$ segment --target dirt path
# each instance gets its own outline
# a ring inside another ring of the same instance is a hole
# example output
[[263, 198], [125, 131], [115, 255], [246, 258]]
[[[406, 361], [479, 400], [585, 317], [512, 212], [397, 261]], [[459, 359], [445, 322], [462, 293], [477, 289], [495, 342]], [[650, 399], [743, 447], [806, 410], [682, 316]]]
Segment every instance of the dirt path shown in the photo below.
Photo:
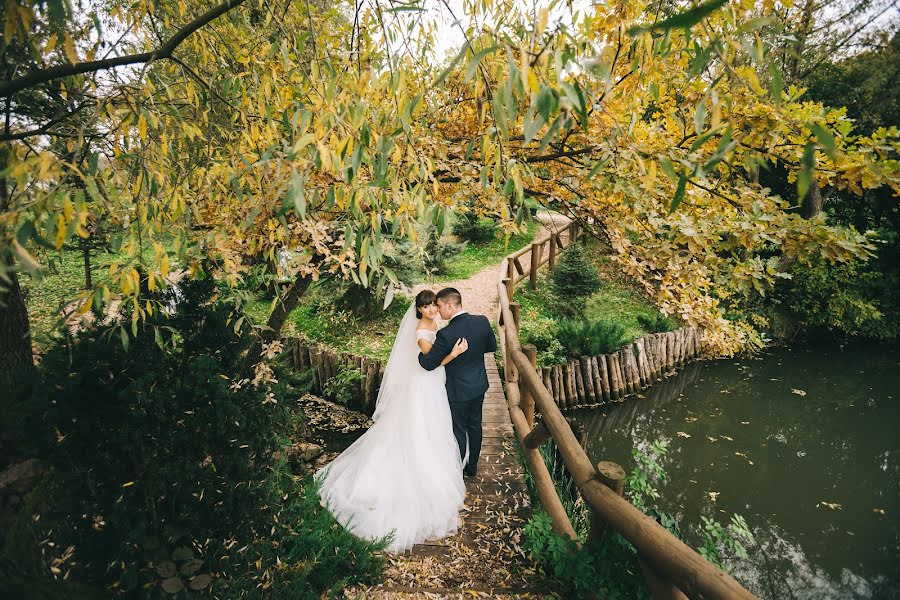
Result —
[[[411, 293], [415, 294], [424, 289], [431, 289], [435, 292], [444, 287], [453, 287], [459, 290], [463, 298], [463, 305], [469, 313], [486, 315], [493, 321], [498, 309], [498, 298], [496, 286], [500, 278], [500, 267], [499, 263], [482, 270], [465, 280], [420, 284], [413, 286]], [[555, 213], [539, 212], [536, 218], [541, 224], [534, 238], [538, 239], [554, 230], [558, 230], [569, 223], [569, 218]], [[530, 267], [530, 253], [519, 260], [527, 271]], [[509, 253], [514, 252], [518, 248], [510, 248]]]

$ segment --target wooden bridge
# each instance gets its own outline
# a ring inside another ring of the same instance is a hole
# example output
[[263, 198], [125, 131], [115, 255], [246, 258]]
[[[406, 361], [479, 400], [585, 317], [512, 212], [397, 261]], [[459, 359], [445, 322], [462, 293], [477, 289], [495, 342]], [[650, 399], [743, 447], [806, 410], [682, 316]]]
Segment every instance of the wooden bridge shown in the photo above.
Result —
[[[483, 418], [485, 436], [478, 478], [466, 480], [467, 497], [460, 531], [452, 537], [415, 546], [409, 554], [391, 556], [384, 584], [365, 590], [365, 597], [544, 597], [561, 595], [558, 586], [541, 574], [521, 547], [522, 528], [532, 512], [520, 456], [524, 456], [542, 508], [550, 517], [555, 533], [578, 540], [538, 447], [552, 439], [572, 479], [592, 513], [591, 536], [598, 536], [610, 528], [617, 531], [637, 548], [641, 569], [655, 600], [702, 598], [751, 600], [755, 597], [730, 576], [713, 565], [623, 498], [624, 470], [612, 463], [593, 464], [576, 438], [536, 366], [536, 351], [520, 343], [518, 306], [513, 300], [516, 284], [527, 279], [535, 287], [539, 268], [547, 263], [552, 270], [558, 252], [578, 237], [578, 226], [573, 223], [546, 236], [503, 260], [497, 285], [499, 300], [498, 326], [505, 382], [501, 380], [495, 360], [486, 356], [490, 387], [485, 400]], [[353, 598], [362, 590], [349, 590]]]

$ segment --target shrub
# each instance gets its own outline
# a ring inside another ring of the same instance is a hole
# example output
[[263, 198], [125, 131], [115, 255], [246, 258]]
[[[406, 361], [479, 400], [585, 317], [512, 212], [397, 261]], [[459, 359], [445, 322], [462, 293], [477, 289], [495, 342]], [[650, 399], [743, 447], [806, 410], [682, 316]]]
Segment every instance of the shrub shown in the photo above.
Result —
[[581, 305], [582, 300], [600, 289], [601, 283], [595, 267], [586, 259], [583, 246], [579, 243], [575, 243], [565, 251], [552, 273], [551, 278], [553, 290], [561, 306], [572, 305]]
[[[40, 570], [59, 569], [71, 580], [96, 582], [129, 597], [159, 597], [188, 583], [201, 588], [210, 574], [218, 595], [223, 595], [220, 579], [256, 578], [247, 587], [255, 590], [269, 570], [307, 590], [290, 597], [317, 597], [334, 582], [312, 572], [359, 573], [358, 565], [372, 566], [365, 554], [373, 547], [329, 530], [337, 526], [323, 510], [313, 511], [310, 487], [273, 471], [275, 456], [295, 422], [284, 392], [296, 393], [303, 378], [256, 388], [246, 355], [253, 338], [236, 333], [226, 306], [213, 301], [213, 285], [208, 281], [186, 281], [180, 284], [182, 298], [170, 319], [156, 313], [149, 322], [173, 333], [158, 341], [151, 327], [140, 329], [125, 352], [109, 328], [82, 332], [73, 351], [61, 346], [46, 353], [28, 400], [38, 417], [27, 424], [50, 468], [44, 482], [28, 501], [35, 509], [23, 517], [33, 539], [52, 540], [53, 544], [41, 547]], [[314, 545], [294, 552], [305, 557], [305, 565], [283, 571], [274, 550], [300, 539], [320, 539], [329, 546]], [[281, 529], [271, 530], [273, 518], [288, 507], [297, 507], [289, 522], [274, 520]], [[4, 546], [4, 554], [28, 564], [22, 548]], [[299, 506], [310, 508], [311, 514], [298, 514]], [[246, 560], [255, 552], [261, 563]], [[41, 514], [40, 521], [31, 522], [31, 514]]]
[[576, 319], [561, 321], [558, 326], [557, 337], [565, 349], [568, 356], [573, 358], [584, 356], [597, 356], [617, 350], [625, 343], [625, 328], [618, 324], [605, 321], [599, 321], [589, 322]]
[[356, 397], [359, 383], [362, 378], [360, 371], [345, 363], [341, 365], [337, 374], [325, 382], [323, 393], [329, 398], [347, 407], [352, 400]]
[[845, 336], [856, 336], [880, 339], [896, 338], [900, 333], [900, 294], [898, 290], [900, 282], [896, 269], [892, 272], [882, 266], [857, 262], [833, 265], [823, 261], [810, 265], [798, 264], [791, 270], [792, 278], [779, 293], [778, 300], [803, 329], [818, 329]]
[[466, 243], [456, 243], [443, 240], [435, 227], [429, 226], [426, 233], [426, 241], [423, 258], [425, 270], [432, 275], [444, 274], [448, 269], [448, 264], [451, 259], [461, 253], [466, 247]]
[[458, 215], [457, 219], [453, 226], [452, 232], [462, 239], [474, 243], [481, 243], [492, 239], [496, 236], [497, 228], [496, 222], [492, 219], [485, 217], [481, 217], [471, 212]]
[[679, 327], [677, 320], [672, 317], [664, 315], [658, 312], [651, 315], [641, 313], [637, 314], [637, 319], [638, 323], [643, 330], [648, 333], [658, 333], [672, 331]]

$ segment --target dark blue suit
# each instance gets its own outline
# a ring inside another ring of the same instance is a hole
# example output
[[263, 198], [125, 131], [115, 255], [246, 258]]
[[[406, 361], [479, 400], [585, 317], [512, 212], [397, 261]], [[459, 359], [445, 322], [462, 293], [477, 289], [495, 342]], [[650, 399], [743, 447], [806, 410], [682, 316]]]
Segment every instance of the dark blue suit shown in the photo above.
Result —
[[458, 338], [466, 338], [469, 349], [446, 365], [446, 384], [453, 425], [453, 431], [459, 445], [461, 458], [465, 456], [467, 436], [469, 448], [469, 460], [464, 472], [475, 475], [482, 443], [482, 408], [485, 394], [489, 386], [484, 361], [484, 354], [496, 352], [497, 346], [495, 336], [486, 316], [463, 313], [452, 318], [448, 325], [437, 332], [435, 343], [428, 354], [420, 353], [418, 359], [421, 366], [427, 370], [434, 370], [451, 351]]

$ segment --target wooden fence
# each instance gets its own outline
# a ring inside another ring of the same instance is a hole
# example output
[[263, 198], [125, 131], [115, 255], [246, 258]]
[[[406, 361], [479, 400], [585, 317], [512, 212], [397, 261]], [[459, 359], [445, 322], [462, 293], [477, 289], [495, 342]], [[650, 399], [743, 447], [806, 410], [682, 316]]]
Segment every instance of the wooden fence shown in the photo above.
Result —
[[642, 337], [611, 354], [573, 359], [565, 363], [542, 368], [540, 374], [544, 385], [561, 409], [605, 404], [621, 400], [662, 378], [702, 355], [702, 342], [700, 332], [696, 327], [685, 327], [671, 332], [650, 334]]
[[360, 411], [371, 417], [374, 412], [378, 392], [383, 375], [384, 366], [380, 360], [366, 357], [337, 353], [332, 350], [314, 343], [309, 343], [297, 337], [283, 339], [285, 351], [289, 353], [292, 366], [299, 371], [312, 370], [312, 392], [324, 396], [324, 388], [327, 381], [338, 375], [343, 366], [350, 366], [361, 374], [360, 380], [355, 383], [354, 397], [347, 408]]
[[[607, 528], [616, 530], [636, 547], [643, 574], [655, 599], [698, 598], [733, 599], [756, 598], [729, 575], [709, 562], [623, 498], [625, 472], [621, 467], [611, 462], [592, 463], [563, 415], [552, 393], [553, 382], [545, 386], [544, 372], [536, 368], [536, 349], [532, 346], [522, 346], [519, 337], [519, 308], [512, 300], [516, 283], [528, 278], [531, 286], [537, 285], [537, 270], [547, 262], [553, 269], [558, 251], [565, 247], [563, 234], [567, 229], [569, 241], [577, 240], [578, 228], [574, 223], [560, 231], [552, 233], [504, 259], [498, 289], [500, 300], [499, 328], [508, 406], [515, 433], [521, 445], [542, 507], [551, 519], [554, 531], [577, 541], [576, 534], [554, 486], [554, 482], [538, 449], [547, 439], [552, 439], [573, 481], [592, 511], [591, 540], [597, 540]], [[626, 366], [614, 371], [620, 385], [609, 382], [608, 391], [628, 392], [628, 386], [640, 382], [641, 364], [635, 351], [625, 356]], [[653, 361], [654, 367], [670, 364], [680, 356], [688, 356], [687, 347], [696, 348], [698, 335], [681, 333], [681, 342], [676, 346], [677, 335], [665, 338], [666, 361]], [[567, 397], [578, 397], [578, 375], [580, 371], [584, 390], [586, 370], [579, 361], [578, 368], [571, 367], [568, 383], [557, 381], [557, 385], [567, 389]], [[520, 258], [531, 251], [531, 264], [527, 274]], [[649, 376], [651, 360], [645, 360], [645, 382]], [[593, 362], [589, 362], [591, 376], [588, 380], [594, 383]], [[605, 362], [609, 379], [609, 362]]]

